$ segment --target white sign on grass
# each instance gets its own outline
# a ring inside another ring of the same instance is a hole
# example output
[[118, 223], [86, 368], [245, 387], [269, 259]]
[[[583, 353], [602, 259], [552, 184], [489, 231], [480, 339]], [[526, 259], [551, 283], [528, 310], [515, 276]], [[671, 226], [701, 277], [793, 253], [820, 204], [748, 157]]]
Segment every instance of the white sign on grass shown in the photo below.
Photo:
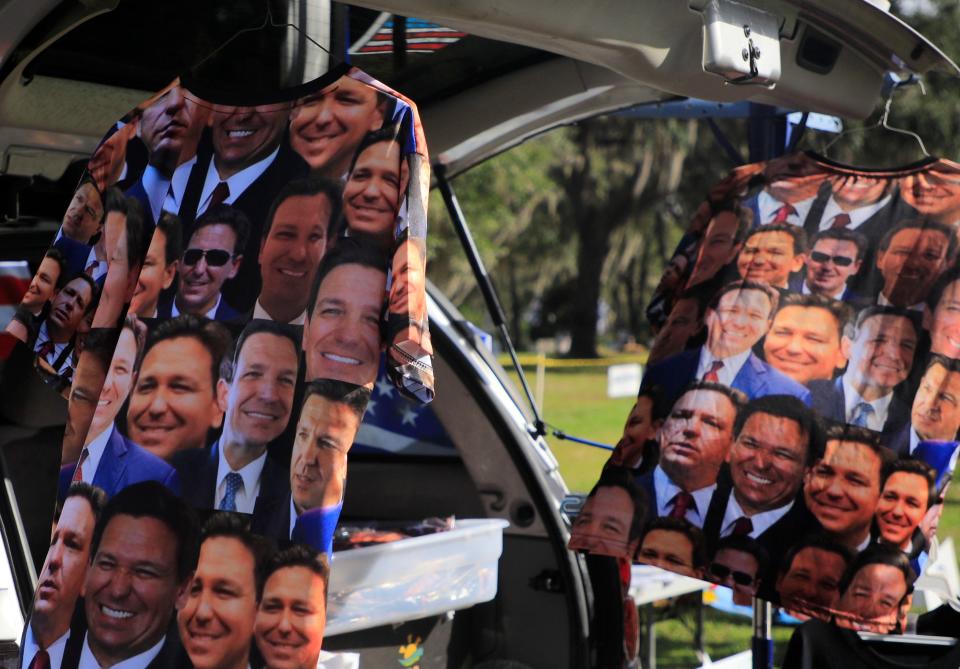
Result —
[[607, 372], [607, 395], [611, 398], [632, 397], [637, 395], [640, 386], [642, 375], [642, 366], [637, 363], [629, 363], [609, 366]]

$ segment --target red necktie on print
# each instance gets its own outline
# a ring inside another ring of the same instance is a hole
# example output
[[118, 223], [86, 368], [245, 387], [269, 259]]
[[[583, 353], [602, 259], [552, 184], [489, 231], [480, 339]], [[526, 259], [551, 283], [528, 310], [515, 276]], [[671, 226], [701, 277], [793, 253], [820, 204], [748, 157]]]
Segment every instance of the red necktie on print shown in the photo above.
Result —
[[672, 499], [673, 506], [668, 515], [669, 517], [682, 519], [685, 518], [687, 511], [692, 508], [696, 511], [696, 504], [693, 497], [689, 492], [681, 491]]
[[72, 482], [83, 481], [83, 473], [82, 466], [89, 454], [88, 449], [84, 448], [77, 464], [73, 475], [71, 480]]
[[96, 260], [94, 260], [85, 268], [84, 273], [88, 276], [93, 277], [95, 270], [99, 267], [99, 262]]
[[732, 531], [732, 536], [748, 536], [753, 530], [753, 525], [751, 519], [745, 516], [740, 516], [734, 523]]
[[51, 665], [49, 655], [47, 651], [43, 649], [38, 649], [38, 650], [29, 664], [28, 669], [50, 669]]
[[705, 381], [715, 383], [719, 383], [718, 371], [725, 365], [722, 361], [716, 360], [711, 363], [711, 367], [704, 375], [702, 380]]
[[53, 352], [55, 348], [55, 344], [50, 339], [42, 344], [38, 347], [37, 352], [38, 356], [45, 359]]
[[770, 222], [774, 224], [787, 222], [790, 216], [796, 214], [797, 210], [790, 204], [784, 204], [774, 212], [774, 216]]
[[845, 213], [840, 213], [835, 216], [830, 226], [831, 229], [836, 229], [845, 228], [850, 225], [851, 220], [850, 216]]
[[225, 181], [220, 181], [212, 192], [208, 208], [211, 208], [221, 204], [229, 197], [230, 193], [228, 185]]

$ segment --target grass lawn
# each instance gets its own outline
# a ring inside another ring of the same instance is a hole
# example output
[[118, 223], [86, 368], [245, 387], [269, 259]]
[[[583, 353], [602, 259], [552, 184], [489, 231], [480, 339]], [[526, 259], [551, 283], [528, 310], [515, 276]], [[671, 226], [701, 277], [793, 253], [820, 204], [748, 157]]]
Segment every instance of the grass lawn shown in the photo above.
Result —
[[[624, 422], [633, 402], [632, 398], [610, 399], [606, 397], [606, 365], [620, 360], [599, 360], [597, 366], [550, 369], [546, 372], [542, 410], [544, 419], [550, 426], [575, 436], [614, 445], [620, 436]], [[559, 463], [561, 473], [571, 491], [587, 493], [596, 480], [610, 452], [550, 436], [547, 440]], [[686, 669], [699, 666], [693, 647], [694, 616], [692, 612], [683, 612], [679, 617], [665, 620], [657, 624], [657, 659], [659, 669]], [[707, 653], [715, 660], [740, 652], [750, 647], [752, 628], [749, 620], [707, 608], [705, 616], [705, 641]], [[956, 548], [960, 551], [960, 482], [951, 486], [939, 528], [939, 538], [952, 537]], [[786, 627], [774, 627], [777, 667], [793, 630]], [[535, 367], [525, 367], [528, 382], [535, 387]]]

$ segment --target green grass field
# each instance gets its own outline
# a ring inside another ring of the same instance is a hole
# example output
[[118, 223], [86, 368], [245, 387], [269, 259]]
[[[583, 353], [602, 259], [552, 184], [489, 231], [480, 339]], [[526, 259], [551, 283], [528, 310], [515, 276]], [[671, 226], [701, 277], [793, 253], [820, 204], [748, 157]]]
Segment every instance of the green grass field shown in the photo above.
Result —
[[[613, 445], [619, 439], [624, 422], [633, 402], [632, 398], [610, 399], [606, 396], [606, 366], [621, 359], [599, 361], [596, 367], [548, 369], [546, 373], [542, 411], [546, 423], [571, 435]], [[571, 491], [587, 493], [596, 480], [610, 452], [550, 436], [546, 438], [558, 461], [562, 475]], [[699, 666], [693, 647], [693, 617], [690, 611], [657, 624], [657, 660], [659, 669], [685, 669]], [[752, 631], [749, 620], [707, 608], [705, 619], [705, 644], [707, 652], [714, 661], [749, 648]], [[939, 530], [940, 540], [951, 537], [960, 550], [960, 484], [951, 486]], [[774, 627], [778, 659], [781, 655], [793, 629], [785, 627]], [[524, 367], [528, 382], [535, 387], [535, 368]], [[515, 373], [510, 375], [516, 383]]]

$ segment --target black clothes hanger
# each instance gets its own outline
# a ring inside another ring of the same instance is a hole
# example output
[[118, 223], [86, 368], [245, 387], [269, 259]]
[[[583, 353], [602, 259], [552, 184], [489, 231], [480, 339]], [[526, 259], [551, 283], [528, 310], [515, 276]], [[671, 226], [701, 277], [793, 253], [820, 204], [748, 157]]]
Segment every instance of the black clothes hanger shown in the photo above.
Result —
[[263, 21], [260, 25], [240, 29], [219, 46], [193, 66], [190, 70], [195, 70], [199, 68], [204, 64], [220, 53], [241, 35], [247, 33], [258, 32], [268, 27], [277, 28], [292, 28], [302, 35], [307, 40], [326, 53], [332, 58], [335, 58], [334, 54], [328, 49], [315, 40], [304, 30], [297, 25], [289, 22], [279, 22], [274, 19], [270, 0], [266, 0], [266, 9]]
[[[297, 24], [275, 18], [270, 0], [265, 0], [264, 18], [258, 25], [241, 28], [200, 60], [181, 76], [181, 84], [196, 97], [207, 102], [228, 105], [249, 106], [289, 102], [327, 87], [349, 71], [350, 66], [311, 36]], [[322, 76], [309, 82], [282, 83], [284, 64], [272, 62], [267, 32], [272, 29], [293, 29], [308, 42], [328, 55], [332, 64]], [[255, 44], [238, 46], [238, 39], [246, 35], [259, 34], [265, 38]]]

